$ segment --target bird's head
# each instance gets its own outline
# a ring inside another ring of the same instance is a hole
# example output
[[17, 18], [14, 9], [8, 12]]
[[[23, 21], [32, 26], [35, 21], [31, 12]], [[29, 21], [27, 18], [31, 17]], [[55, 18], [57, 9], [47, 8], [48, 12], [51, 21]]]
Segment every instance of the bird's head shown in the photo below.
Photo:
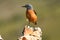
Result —
[[32, 5], [31, 4], [27, 4], [23, 6], [21, 6], [26, 8], [29, 9], [33, 9]]

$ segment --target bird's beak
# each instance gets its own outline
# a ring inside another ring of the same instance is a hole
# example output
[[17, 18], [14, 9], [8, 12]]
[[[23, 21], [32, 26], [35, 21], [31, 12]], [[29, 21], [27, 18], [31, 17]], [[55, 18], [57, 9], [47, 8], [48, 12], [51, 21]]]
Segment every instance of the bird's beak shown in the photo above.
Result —
[[23, 6], [21, 7], [25, 7], [27, 6]]

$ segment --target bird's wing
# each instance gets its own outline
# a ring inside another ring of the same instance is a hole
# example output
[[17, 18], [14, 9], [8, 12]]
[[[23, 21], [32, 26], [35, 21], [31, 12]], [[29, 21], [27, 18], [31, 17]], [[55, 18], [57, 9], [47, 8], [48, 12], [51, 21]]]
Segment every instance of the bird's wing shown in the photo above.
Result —
[[36, 11], [34, 9], [34, 13], [37, 15]]

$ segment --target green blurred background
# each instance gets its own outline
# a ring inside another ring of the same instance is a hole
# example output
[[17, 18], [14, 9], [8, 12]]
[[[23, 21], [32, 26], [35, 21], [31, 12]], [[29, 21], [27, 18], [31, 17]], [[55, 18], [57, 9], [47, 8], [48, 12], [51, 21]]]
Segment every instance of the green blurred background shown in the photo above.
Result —
[[45, 40], [60, 40], [60, 0], [0, 0], [0, 35], [2, 35], [3, 39], [6, 40], [17, 40], [17, 39], [21, 34], [23, 28], [27, 22], [26, 21], [25, 12], [25, 8], [23, 8], [20, 6], [27, 4], [28, 3], [32, 4], [34, 8], [37, 13], [38, 19], [38, 25], [42, 30], [43, 34], [42, 39]]

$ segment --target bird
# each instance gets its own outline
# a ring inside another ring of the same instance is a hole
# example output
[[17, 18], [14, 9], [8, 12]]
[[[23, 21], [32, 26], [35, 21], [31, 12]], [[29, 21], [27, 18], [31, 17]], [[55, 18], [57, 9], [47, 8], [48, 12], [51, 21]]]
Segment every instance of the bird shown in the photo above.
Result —
[[33, 10], [33, 6], [30, 4], [26, 4], [23, 6], [22, 7], [26, 8], [26, 17], [28, 20], [30, 25], [30, 22], [34, 24], [35, 25], [37, 25], [37, 15], [34, 9]]

